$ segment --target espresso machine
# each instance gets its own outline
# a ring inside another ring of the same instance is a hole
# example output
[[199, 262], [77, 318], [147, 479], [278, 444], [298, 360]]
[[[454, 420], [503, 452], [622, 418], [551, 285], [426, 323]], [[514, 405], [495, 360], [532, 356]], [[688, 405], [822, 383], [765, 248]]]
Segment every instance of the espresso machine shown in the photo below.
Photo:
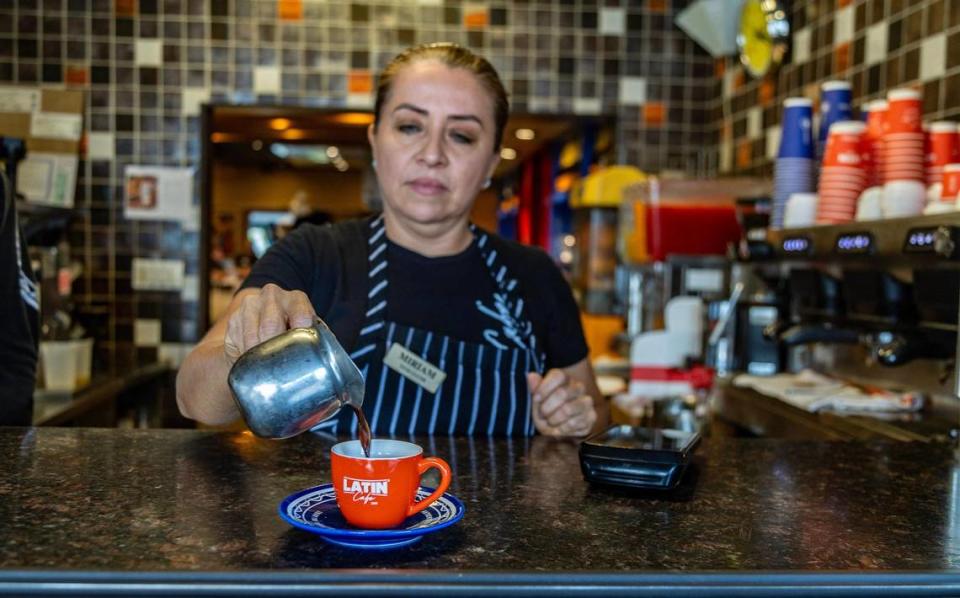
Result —
[[712, 330], [728, 302], [731, 277], [730, 261], [725, 256], [709, 255], [670, 255], [665, 260], [643, 264], [621, 264], [617, 266], [615, 278], [616, 298], [616, 308], [624, 316], [626, 327], [622, 340], [628, 343], [640, 333], [663, 328], [663, 313], [665, 305], [674, 297], [698, 297], [704, 302], [704, 331]]
[[[762, 307], [743, 300], [737, 305], [736, 340], [737, 370], [757, 374], [798, 371], [808, 368], [866, 388], [923, 393], [931, 409], [942, 411], [956, 433], [960, 392], [956, 367], [960, 321], [960, 212], [935, 215], [768, 231], [764, 239], [744, 240], [739, 249], [740, 263], [765, 292]], [[750, 365], [757, 355], [767, 355], [760, 372]]]

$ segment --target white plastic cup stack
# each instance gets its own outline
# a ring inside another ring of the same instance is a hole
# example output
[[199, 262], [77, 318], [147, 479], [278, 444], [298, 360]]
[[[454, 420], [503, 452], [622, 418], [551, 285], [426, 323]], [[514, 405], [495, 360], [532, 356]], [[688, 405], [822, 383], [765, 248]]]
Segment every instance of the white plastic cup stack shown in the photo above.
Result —
[[795, 193], [790, 195], [786, 207], [784, 218], [784, 228], [797, 228], [815, 225], [818, 201], [818, 195], [815, 193]]
[[860, 221], [878, 220], [883, 218], [883, 205], [884, 187], [880, 186], [874, 186], [868, 188], [862, 192], [858, 200], [857, 209], [855, 220]]
[[700, 358], [702, 354], [703, 330], [703, 302], [699, 297], [691, 296], [679, 296], [671, 299], [666, 305], [664, 316], [665, 326], [671, 338], [671, 342], [676, 344], [684, 355], [694, 358]]

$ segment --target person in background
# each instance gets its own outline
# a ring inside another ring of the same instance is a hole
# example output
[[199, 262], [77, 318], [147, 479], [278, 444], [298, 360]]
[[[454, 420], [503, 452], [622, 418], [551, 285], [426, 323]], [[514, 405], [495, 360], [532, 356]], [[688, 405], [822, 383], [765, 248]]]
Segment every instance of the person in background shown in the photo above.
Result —
[[[312, 326], [316, 315], [326, 321], [364, 374], [366, 385], [363, 409], [375, 435], [439, 434], [516, 436], [525, 435], [583, 436], [607, 426], [608, 414], [595, 382], [577, 306], [561, 273], [546, 252], [495, 236], [470, 224], [469, 216], [479, 191], [489, 186], [496, 166], [508, 110], [507, 96], [495, 69], [484, 59], [455, 44], [429, 44], [408, 49], [393, 59], [378, 79], [374, 122], [367, 131], [383, 199], [383, 212], [366, 219], [294, 230], [257, 262], [227, 311], [185, 360], [177, 378], [177, 400], [183, 415], [210, 424], [227, 424], [239, 416], [226, 382], [229, 367], [244, 351], [292, 327]], [[355, 433], [356, 423], [350, 409], [314, 428], [340, 435]], [[408, 369], [434, 374], [434, 384], [419, 385]]]
[[8, 425], [27, 426], [32, 424], [33, 402], [38, 354], [39, 328], [39, 298], [37, 288], [17, 219], [15, 200], [16, 193], [9, 179], [0, 171], [0, 390], [0, 426]]
[[298, 190], [294, 195], [290, 203], [290, 211], [295, 217], [291, 230], [295, 229], [304, 223], [308, 223], [316, 225], [323, 225], [332, 222], [332, 218], [329, 213], [315, 208], [310, 201], [309, 196], [305, 190]]

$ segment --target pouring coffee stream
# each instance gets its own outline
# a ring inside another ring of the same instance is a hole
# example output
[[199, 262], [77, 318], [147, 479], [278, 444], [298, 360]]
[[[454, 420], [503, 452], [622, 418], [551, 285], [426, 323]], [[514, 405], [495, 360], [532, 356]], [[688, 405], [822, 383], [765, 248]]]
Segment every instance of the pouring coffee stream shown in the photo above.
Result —
[[362, 450], [366, 458], [370, 458], [371, 456], [372, 433], [368, 422], [363, 413], [361, 406], [357, 405], [351, 405], [357, 418], [358, 428], [358, 434]]
[[228, 383], [240, 411], [250, 430], [258, 436], [277, 439], [288, 438], [307, 431], [337, 414], [344, 405], [352, 406], [357, 416], [361, 442], [367, 454], [370, 448], [370, 429], [361, 410], [364, 394], [364, 382], [362, 374], [326, 324], [318, 318], [313, 327], [291, 329], [251, 348], [238, 358], [228, 376]]

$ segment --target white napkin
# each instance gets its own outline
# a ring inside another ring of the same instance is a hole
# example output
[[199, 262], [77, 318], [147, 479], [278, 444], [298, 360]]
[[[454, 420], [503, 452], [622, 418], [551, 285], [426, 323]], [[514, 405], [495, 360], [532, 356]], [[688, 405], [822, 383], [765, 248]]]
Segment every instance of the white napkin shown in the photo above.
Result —
[[765, 377], [742, 374], [736, 377], [733, 382], [734, 386], [749, 388], [766, 395], [772, 396], [797, 407], [810, 412], [827, 411], [850, 412], [911, 412], [920, 410], [923, 406], [923, 397], [914, 393], [896, 393], [890, 392], [868, 393], [858, 388], [810, 370], [803, 370], [796, 374], [781, 374]]

